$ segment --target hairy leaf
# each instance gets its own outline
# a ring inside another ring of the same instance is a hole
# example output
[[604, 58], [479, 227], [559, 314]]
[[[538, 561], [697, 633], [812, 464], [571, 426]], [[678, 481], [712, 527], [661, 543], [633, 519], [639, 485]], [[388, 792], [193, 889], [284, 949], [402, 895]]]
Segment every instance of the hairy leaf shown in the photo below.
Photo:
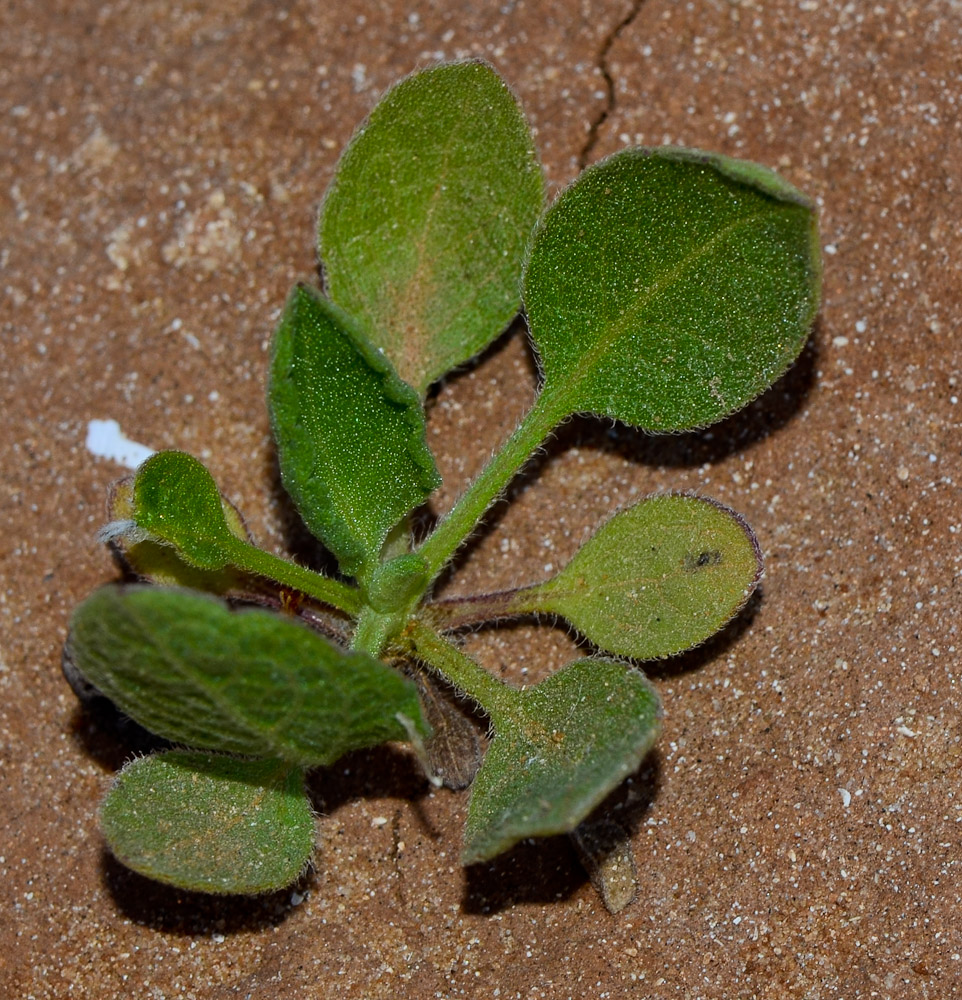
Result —
[[558, 416], [582, 411], [608, 416], [657, 432], [707, 426], [746, 404], [778, 378], [801, 351], [818, 306], [820, 285], [817, 226], [813, 205], [803, 194], [765, 168], [698, 151], [666, 148], [625, 150], [586, 170], [546, 213], [535, 234], [524, 277], [524, 299], [531, 335], [541, 356], [545, 377], [544, 394]]
[[101, 823], [108, 845], [119, 860], [138, 873], [183, 889], [213, 893], [256, 894], [280, 888], [294, 881], [305, 870], [314, 846], [314, 817], [303, 787], [303, 773], [299, 768], [274, 760], [245, 760], [204, 753], [175, 750], [134, 760], [118, 776], [101, 808]]
[[531, 689], [517, 692], [511, 711], [499, 711], [495, 718], [496, 734], [473, 785], [465, 831], [464, 864], [487, 860], [527, 837], [552, 835], [573, 830], [602, 799], [638, 766], [652, 746], [660, 729], [660, 704], [657, 694], [642, 673], [615, 660], [601, 658], [577, 660]]
[[387, 357], [369, 344], [346, 315], [309, 287], [300, 284], [292, 291], [274, 339], [269, 401], [283, 482], [308, 528], [335, 554], [344, 573], [360, 577], [372, 572], [390, 530], [409, 512], [424, 501], [440, 482], [425, 436], [424, 416], [416, 392], [398, 378]]
[[[192, 565], [201, 570], [219, 570], [229, 565], [238, 539], [244, 539], [236, 511], [225, 504], [214, 480], [203, 464], [188, 454], [172, 450], [155, 453], [140, 466], [129, 489], [123, 483], [114, 494], [114, 514], [128, 509], [132, 524], [129, 536], [134, 540], [145, 533], [149, 539], [173, 546]], [[116, 520], [104, 530], [106, 534], [123, 527], [125, 520]]]
[[386, 94], [344, 152], [320, 216], [319, 239], [328, 292], [333, 300], [359, 319], [369, 340], [386, 351], [402, 377], [424, 394], [429, 384], [488, 345], [518, 311], [521, 262], [526, 240], [543, 206], [543, 179], [528, 126], [512, 94], [494, 71], [484, 63], [473, 61], [439, 66], [406, 79]]
[[[130, 572], [140, 578], [159, 585], [188, 587], [224, 596], [260, 593], [264, 587], [257, 579], [229, 565], [214, 570], [202, 569], [190, 562], [169, 543], [146, 538], [135, 518], [135, 476], [130, 476], [115, 482], [111, 487], [108, 505], [110, 522], [102, 531], [103, 539], [113, 544], [116, 553]], [[241, 542], [250, 543], [251, 539], [239, 510], [221, 495], [221, 502], [230, 532]]]
[[187, 591], [135, 586], [127, 588], [106, 587], [94, 593], [74, 613], [68, 640], [71, 658], [88, 680], [129, 715], [153, 733], [190, 746], [260, 757], [274, 757], [306, 766], [328, 764], [350, 750], [406, 737], [406, 730], [397, 717], [401, 713], [427, 733], [414, 684], [389, 667], [363, 653], [345, 651], [298, 623], [258, 609], [232, 612], [220, 601]]
[[761, 577], [761, 555], [754, 535], [742, 516], [715, 501], [690, 495], [672, 494], [652, 497], [616, 514], [587, 541], [560, 573], [545, 583], [518, 594], [514, 601], [527, 609], [560, 613], [597, 646], [612, 653], [643, 660], [668, 656], [703, 642], [716, 632], [742, 608]]

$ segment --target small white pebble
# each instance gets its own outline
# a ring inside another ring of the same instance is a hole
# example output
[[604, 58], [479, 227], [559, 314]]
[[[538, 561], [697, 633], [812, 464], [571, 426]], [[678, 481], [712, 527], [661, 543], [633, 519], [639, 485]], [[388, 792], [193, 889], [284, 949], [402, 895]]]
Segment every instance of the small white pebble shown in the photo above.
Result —
[[844, 808], [848, 808], [850, 804], [851, 800], [851, 793], [847, 789], [843, 788], [837, 788], [838, 791], [842, 799], [842, 803]]

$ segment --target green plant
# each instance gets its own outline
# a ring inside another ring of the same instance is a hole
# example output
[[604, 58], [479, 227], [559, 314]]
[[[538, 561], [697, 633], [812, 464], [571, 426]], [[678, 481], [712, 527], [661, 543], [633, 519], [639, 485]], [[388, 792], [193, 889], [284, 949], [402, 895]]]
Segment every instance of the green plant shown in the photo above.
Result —
[[[391, 740], [409, 741], [431, 771], [436, 695], [426, 678], [438, 675], [488, 716], [495, 735], [473, 782], [462, 855], [466, 864], [491, 858], [522, 839], [570, 831], [642, 761], [657, 736], [661, 710], [655, 690], [632, 662], [668, 656], [704, 641], [740, 610], [760, 577], [760, 552], [741, 517], [717, 502], [690, 495], [656, 495], [614, 514], [555, 577], [509, 592], [448, 601], [431, 598], [436, 579], [533, 451], [570, 415], [589, 412], [659, 433], [707, 426], [749, 402], [784, 372], [801, 350], [817, 308], [820, 276], [815, 215], [808, 199], [765, 167], [678, 148], [625, 150], [586, 170], [545, 212], [542, 173], [526, 122], [502, 80], [483, 62], [441, 65], [403, 81], [386, 95], [344, 152], [321, 212], [318, 232], [328, 295], [302, 284], [291, 293], [274, 338], [268, 396], [283, 483], [308, 528], [338, 560], [340, 578], [323, 576], [257, 548], [203, 465], [183, 452], [160, 452], [114, 490], [105, 534], [135, 574], [150, 583], [99, 589], [75, 611], [66, 648], [66, 661], [146, 729], [184, 747], [136, 759], [122, 770], [103, 803], [102, 823], [110, 848], [128, 867], [179, 887], [248, 894], [286, 885], [304, 869], [313, 851], [313, 816], [304, 787], [305, 770], [330, 764], [347, 751]], [[537, 400], [510, 438], [426, 539], [412, 537], [411, 515], [440, 483], [425, 437], [423, 402], [430, 384], [483, 349], [519, 312], [519, 292], [544, 378]], [[487, 672], [459, 648], [455, 632], [464, 626], [520, 615], [560, 615], [601, 652], [578, 660], [528, 690], [517, 690]], [[453, 785], [471, 782], [472, 766]]]

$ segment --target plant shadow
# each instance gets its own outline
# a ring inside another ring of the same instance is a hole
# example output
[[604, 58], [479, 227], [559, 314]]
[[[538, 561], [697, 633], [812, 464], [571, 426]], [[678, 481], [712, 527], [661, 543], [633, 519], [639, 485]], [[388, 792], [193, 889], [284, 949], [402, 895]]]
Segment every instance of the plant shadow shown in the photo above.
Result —
[[[523, 903], [544, 905], [567, 900], [589, 881], [589, 875], [579, 860], [570, 838], [566, 834], [547, 838], [526, 840], [491, 861], [468, 866], [465, 871], [465, 885], [462, 907], [464, 912], [477, 915], [490, 915]], [[617, 787], [583, 822], [617, 828], [629, 841], [635, 837], [659, 791], [663, 764], [657, 746], [645, 759], [637, 770]]]
[[367, 749], [354, 751], [343, 756], [330, 766], [315, 768], [308, 773], [306, 785], [315, 812], [330, 814], [356, 799], [377, 798], [394, 799], [409, 803], [417, 809], [418, 802], [430, 793], [431, 787], [414, 755], [404, 746], [390, 743]]
[[820, 323], [816, 322], [811, 335], [797, 360], [775, 383], [748, 405], [719, 422], [703, 429], [667, 434], [655, 434], [617, 422], [607, 424], [595, 417], [577, 417], [562, 426], [550, 447], [559, 451], [573, 447], [588, 448], [609, 452], [628, 461], [649, 466], [692, 468], [719, 462], [761, 441], [790, 424], [802, 410], [815, 385], [819, 352]]
[[151, 733], [122, 713], [109, 699], [101, 695], [94, 702], [86, 704], [78, 703], [72, 710], [69, 725], [69, 735], [81, 752], [106, 772], [117, 772], [133, 757], [170, 749], [173, 745], [168, 741]]
[[101, 857], [101, 877], [117, 908], [131, 921], [155, 930], [191, 937], [221, 933], [225, 935], [277, 926], [287, 919], [295, 905], [299, 894], [303, 897], [314, 876], [311, 869], [292, 885], [277, 891], [257, 896], [227, 895], [222, 896], [177, 889], [145, 877], [127, 868], [104, 846]]
[[272, 442], [265, 459], [265, 479], [267, 483], [273, 508], [277, 511], [280, 535], [283, 539], [285, 556], [305, 567], [329, 577], [341, 579], [336, 558], [323, 544], [312, 535], [297, 510], [293, 501], [283, 485], [276, 445]]

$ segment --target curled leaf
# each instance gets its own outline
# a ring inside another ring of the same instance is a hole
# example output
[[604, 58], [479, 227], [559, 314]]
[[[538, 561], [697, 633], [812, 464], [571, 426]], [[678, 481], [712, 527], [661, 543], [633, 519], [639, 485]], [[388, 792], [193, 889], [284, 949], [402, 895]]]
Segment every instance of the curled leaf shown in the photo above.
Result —
[[473, 784], [465, 832], [463, 863], [470, 864], [490, 859], [524, 838], [570, 832], [598, 803], [638, 766], [653, 745], [660, 728], [661, 709], [658, 695], [641, 672], [609, 658], [577, 660], [531, 689], [511, 693], [493, 717], [497, 731]]
[[129, 547], [147, 541], [172, 546], [192, 567], [207, 571], [218, 571], [229, 565], [238, 540], [246, 541], [247, 536], [238, 512], [222, 498], [214, 480], [202, 463], [185, 452], [169, 450], [155, 453], [141, 465], [132, 479], [123, 480], [115, 486], [111, 502], [112, 521], [101, 532], [102, 540], [126, 542]]

